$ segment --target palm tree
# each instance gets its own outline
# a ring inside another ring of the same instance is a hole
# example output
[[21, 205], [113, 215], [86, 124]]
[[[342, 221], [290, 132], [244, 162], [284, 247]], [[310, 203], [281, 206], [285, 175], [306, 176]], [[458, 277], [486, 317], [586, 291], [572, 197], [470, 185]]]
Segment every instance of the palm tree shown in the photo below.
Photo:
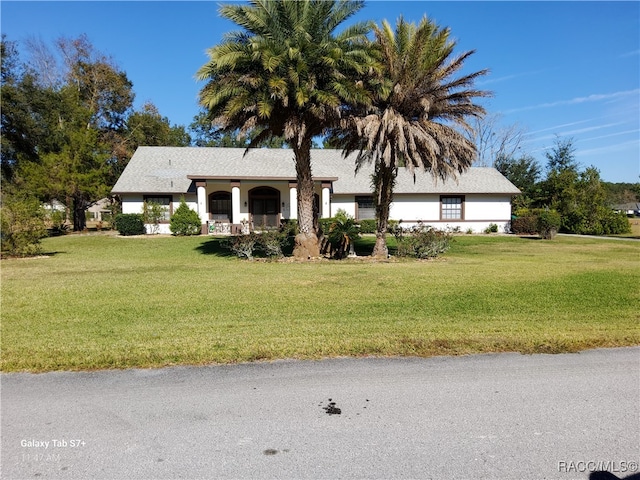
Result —
[[225, 5], [220, 8], [220, 15], [240, 25], [243, 30], [226, 34], [222, 42], [208, 50], [209, 62], [201, 67], [197, 75], [198, 79], [208, 81], [200, 93], [200, 101], [212, 121], [224, 132], [238, 130], [243, 134], [258, 130], [247, 148], [252, 148], [273, 137], [283, 137], [293, 150], [297, 177], [299, 233], [296, 238], [295, 256], [306, 257], [319, 255], [319, 246], [314, 224], [313, 205], [314, 188], [310, 153], [313, 138], [322, 134], [340, 120], [343, 105], [367, 103], [369, 96], [358, 77], [365, 74], [371, 61], [366, 35], [372, 29], [370, 24], [358, 23], [345, 29], [339, 34], [334, 33], [338, 26], [362, 8], [364, 1], [340, 0], [251, 0], [250, 5]]
[[422, 169], [443, 180], [463, 172], [471, 165], [476, 155], [476, 147], [458, 129], [471, 130], [468, 117], [478, 117], [484, 115], [484, 108], [472, 102], [474, 98], [486, 96], [490, 93], [471, 89], [475, 79], [488, 72], [484, 70], [454, 78], [473, 51], [452, 58], [455, 42], [449, 38], [449, 29], [441, 29], [433, 22], [424, 17], [418, 26], [401, 18], [397, 21], [395, 32], [386, 20], [374, 29], [376, 46], [382, 66], [381, 75], [368, 83], [373, 99], [373, 104], [364, 108], [358, 108], [342, 120], [342, 129], [334, 132], [332, 142], [342, 146], [344, 155], [357, 151], [356, 168], [373, 161], [374, 171], [372, 178], [376, 208], [376, 241], [373, 256], [387, 256], [386, 234], [395, 181], [399, 167], [408, 168], [415, 178], [415, 169]]

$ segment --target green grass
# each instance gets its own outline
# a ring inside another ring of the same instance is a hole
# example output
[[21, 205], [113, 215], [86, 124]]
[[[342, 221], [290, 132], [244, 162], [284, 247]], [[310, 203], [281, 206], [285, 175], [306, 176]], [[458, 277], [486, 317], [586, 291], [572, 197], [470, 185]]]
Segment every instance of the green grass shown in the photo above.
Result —
[[[45, 239], [46, 258], [1, 260], [2, 371], [74, 370], [239, 362], [283, 358], [378, 355], [454, 355], [484, 352], [572, 352], [587, 348], [640, 345], [638, 314], [640, 242], [559, 237], [551, 242], [507, 236], [459, 236], [448, 254], [434, 261], [395, 261], [385, 262], [347, 261], [287, 262], [241, 261], [221, 251], [218, 239], [169, 237], [125, 238], [111, 235], [69, 236]], [[374, 240], [366, 237], [358, 246], [358, 252], [370, 251]]]

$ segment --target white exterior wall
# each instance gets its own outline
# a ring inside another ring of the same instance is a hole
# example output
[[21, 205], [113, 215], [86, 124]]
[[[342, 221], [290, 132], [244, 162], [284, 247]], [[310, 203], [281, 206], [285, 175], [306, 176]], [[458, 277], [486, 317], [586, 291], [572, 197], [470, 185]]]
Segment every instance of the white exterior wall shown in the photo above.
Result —
[[511, 213], [510, 197], [479, 195], [465, 195], [465, 220], [492, 220], [495, 224], [497, 220], [510, 221]]
[[[500, 232], [507, 231], [511, 216], [510, 196], [469, 194], [465, 195], [464, 221], [440, 221], [440, 195], [396, 195], [391, 207], [390, 216], [391, 220], [402, 220], [405, 227], [410, 227], [419, 221], [437, 228], [458, 228], [463, 232], [470, 230], [476, 233], [481, 233], [492, 223], [497, 224]], [[287, 181], [273, 182], [270, 186], [280, 191], [280, 208], [283, 219], [296, 218], [296, 207], [291, 205], [292, 196]], [[330, 214], [333, 217], [340, 208], [355, 218], [356, 214], [355, 195], [335, 195], [331, 195]], [[253, 188], [265, 186], [266, 183], [240, 182], [240, 220], [249, 220], [248, 193]], [[126, 195], [122, 197], [122, 213], [143, 213], [143, 195]], [[206, 188], [206, 195], [218, 191], [231, 191], [230, 181], [214, 181], [208, 180]], [[197, 212], [198, 208], [197, 194], [184, 195], [187, 206]], [[170, 233], [168, 222], [159, 225], [158, 233]], [[179, 205], [181, 196], [173, 194], [173, 212]], [[318, 184], [315, 192], [321, 195], [321, 188]], [[146, 229], [150, 232], [151, 227], [149, 224]]]
[[121, 197], [122, 201], [122, 214], [139, 214], [143, 212], [143, 195], [124, 195]]
[[[122, 195], [122, 213], [127, 214], [139, 214], [143, 213], [144, 199], [143, 195]], [[172, 213], [176, 210], [180, 204], [182, 197], [184, 197], [186, 204], [193, 210], [198, 212], [197, 195], [193, 194], [181, 195], [172, 194]], [[154, 233], [163, 234], [171, 234], [168, 222], [159, 224], [156, 230], [153, 225], [149, 224], [145, 225], [148, 234]]]
[[[406, 195], [400, 194], [395, 196], [390, 209], [390, 220], [402, 220], [403, 227], [410, 227], [415, 225], [420, 221], [435, 228], [459, 229], [463, 232], [470, 230], [476, 233], [481, 233], [492, 223], [497, 224], [500, 232], [507, 232], [511, 214], [510, 196], [465, 194], [464, 217], [463, 221], [440, 221], [440, 195]], [[331, 214], [334, 215], [340, 209], [344, 210], [351, 216], [356, 217], [355, 195], [334, 195], [332, 199]]]
[[439, 196], [433, 195], [395, 195], [390, 208], [390, 219], [395, 220], [401, 220], [410, 223], [420, 221], [439, 220], [440, 214], [440, 209]]
[[331, 217], [335, 216], [339, 209], [343, 209], [346, 213], [352, 217], [355, 217], [356, 204], [355, 203], [355, 195], [337, 195], [333, 194], [331, 198], [331, 202], [330, 215]]

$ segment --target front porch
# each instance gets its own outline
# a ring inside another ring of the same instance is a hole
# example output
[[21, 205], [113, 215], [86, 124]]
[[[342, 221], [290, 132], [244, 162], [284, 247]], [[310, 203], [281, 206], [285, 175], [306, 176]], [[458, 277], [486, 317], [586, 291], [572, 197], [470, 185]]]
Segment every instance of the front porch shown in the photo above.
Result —
[[[279, 228], [284, 221], [297, 219], [297, 182], [291, 179], [271, 179], [267, 181], [251, 178], [239, 179], [199, 178], [192, 178], [196, 187], [197, 197], [197, 210], [202, 222], [202, 233], [212, 235], [245, 234], [255, 230]], [[319, 218], [327, 218], [331, 216], [331, 194], [333, 177], [329, 179], [318, 179], [315, 183], [315, 198], [314, 207]]]

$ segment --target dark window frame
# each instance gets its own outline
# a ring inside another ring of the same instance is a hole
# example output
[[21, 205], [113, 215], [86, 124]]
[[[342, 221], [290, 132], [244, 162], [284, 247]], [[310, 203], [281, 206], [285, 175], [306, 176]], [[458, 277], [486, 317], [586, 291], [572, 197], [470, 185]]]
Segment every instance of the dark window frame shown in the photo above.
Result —
[[[454, 221], [458, 220], [462, 221], [465, 220], [465, 195], [440, 195], [440, 221]], [[458, 205], [458, 202], [452, 203], [446, 201], [449, 200], [459, 200], [460, 208], [444, 208], [448, 205]], [[461, 212], [459, 217], [453, 217], [449, 216], [444, 212], [455, 212], [457, 211]]]
[[[356, 215], [356, 220], [375, 219], [376, 217], [376, 209], [375, 202], [372, 195], [355, 195]], [[361, 211], [369, 213], [369, 215], [363, 216], [361, 213]]]
[[[167, 213], [166, 214], [166, 218], [159, 223], [170, 223], [170, 218], [173, 214], [173, 195], [143, 195], [143, 203], [151, 202], [149, 201], [159, 203], [168, 207]], [[169, 200], [167, 204], [161, 202], [157, 202], [158, 198], [159, 199]]]

